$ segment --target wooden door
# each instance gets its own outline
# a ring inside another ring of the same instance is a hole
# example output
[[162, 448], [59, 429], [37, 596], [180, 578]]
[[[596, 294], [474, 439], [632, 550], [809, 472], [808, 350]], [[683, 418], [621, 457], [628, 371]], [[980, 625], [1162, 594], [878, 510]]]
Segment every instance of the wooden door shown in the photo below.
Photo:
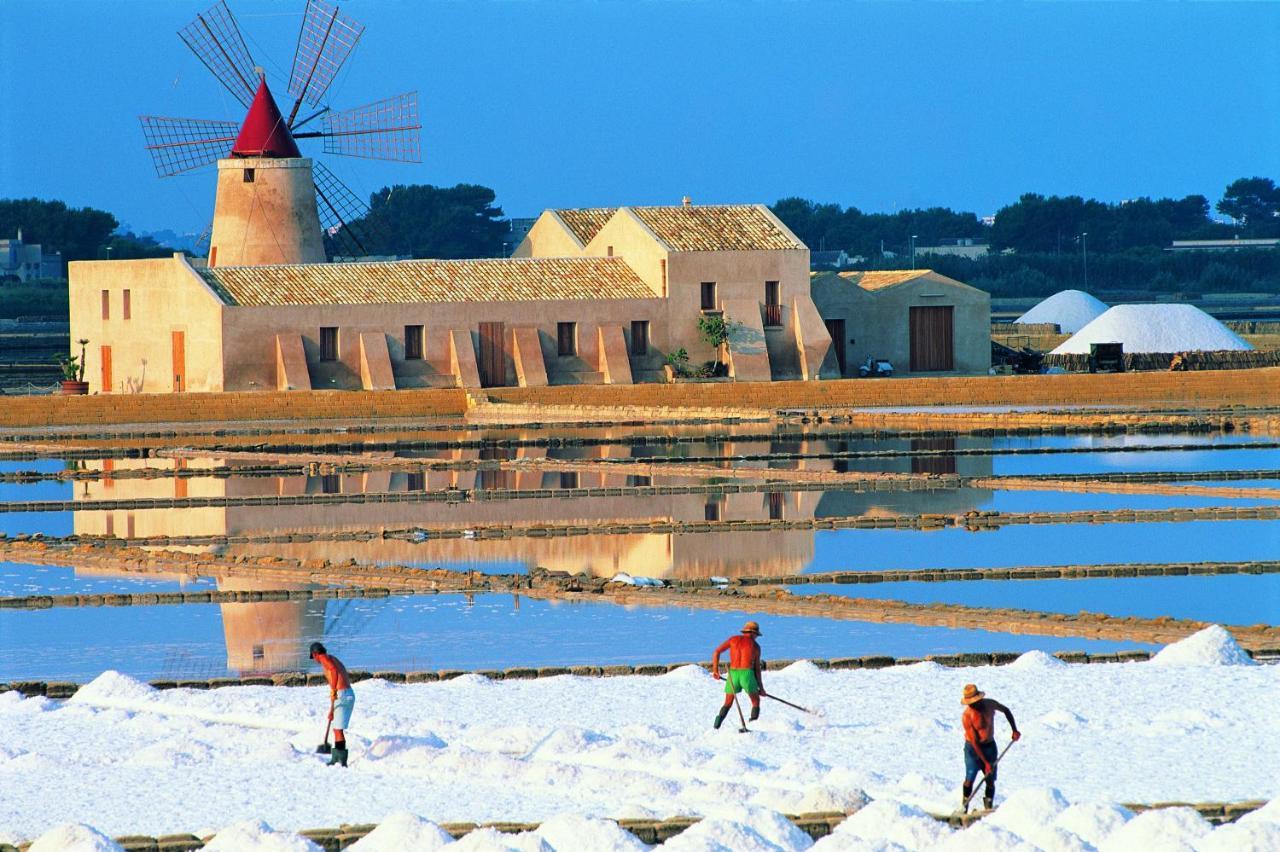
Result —
[[110, 393], [113, 387], [112, 364], [112, 356], [111, 347], [105, 345], [100, 347], [101, 375], [101, 382], [100, 393]]
[[838, 365], [839, 372], [842, 377], [846, 375], [847, 344], [846, 331], [846, 321], [842, 319], [829, 319], [825, 322], [832, 344]]
[[505, 324], [501, 322], [480, 322], [479, 327], [479, 369], [481, 385], [485, 387], [506, 386]]
[[953, 306], [928, 306], [924, 307], [911, 307], [909, 311], [910, 367], [911, 372], [938, 371], [950, 371], [954, 369], [953, 337]]
[[171, 335], [172, 341], [172, 370], [173, 382], [172, 391], [177, 392], [182, 392], [186, 390], [185, 375], [185, 331], [173, 331]]

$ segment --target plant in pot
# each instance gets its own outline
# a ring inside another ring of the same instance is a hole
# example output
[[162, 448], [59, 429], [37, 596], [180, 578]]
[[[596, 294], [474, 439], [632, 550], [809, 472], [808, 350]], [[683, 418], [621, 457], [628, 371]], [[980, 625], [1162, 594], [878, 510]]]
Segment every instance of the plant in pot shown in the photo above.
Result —
[[736, 332], [740, 324], [726, 321], [722, 314], [703, 314], [696, 322], [701, 341], [716, 349], [716, 359], [712, 362], [708, 362], [708, 367], [703, 370], [704, 375], [715, 376], [724, 376], [728, 374], [726, 351], [728, 342], [732, 334]]
[[86, 348], [89, 341], [85, 339], [81, 339], [76, 342], [81, 346], [80, 356], [58, 354], [55, 358], [63, 373], [63, 379], [61, 383], [61, 394], [66, 395], [82, 395], [88, 393], [88, 383], [84, 381], [84, 376], [86, 361]]

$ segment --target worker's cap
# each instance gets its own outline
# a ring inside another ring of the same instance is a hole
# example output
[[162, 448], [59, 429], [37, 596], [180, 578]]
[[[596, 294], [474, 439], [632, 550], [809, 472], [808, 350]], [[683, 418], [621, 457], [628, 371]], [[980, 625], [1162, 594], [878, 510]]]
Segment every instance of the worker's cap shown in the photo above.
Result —
[[985, 697], [985, 693], [979, 690], [974, 683], [964, 685], [961, 703], [964, 705], [971, 705], [981, 700]]
[[326, 647], [321, 642], [314, 642], [310, 644], [309, 654], [312, 658], [319, 654], [326, 654]]
[[761, 635], [760, 629], [758, 623], [754, 621], [747, 621], [741, 630], [742, 633], [747, 634]]

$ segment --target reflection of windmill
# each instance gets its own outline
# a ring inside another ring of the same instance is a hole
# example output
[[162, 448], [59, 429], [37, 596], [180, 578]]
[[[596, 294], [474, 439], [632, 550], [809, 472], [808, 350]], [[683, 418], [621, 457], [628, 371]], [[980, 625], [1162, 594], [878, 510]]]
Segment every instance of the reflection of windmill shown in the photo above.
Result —
[[[419, 124], [416, 91], [346, 110], [333, 110], [320, 102], [363, 32], [364, 27], [321, 0], [308, 0], [298, 40], [287, 92], [295, 98], [287, 118], [280, 111], [259, 68], [255, 66], [233, 15], [222, 0], [179, 32], [181, 38], [248, 113], [240, 127], [233, 122], [151, 116], [141, 117], [146, 144], [160, 177], [175, 175], [218, 162], [219, 175], [209, 259], [210, 265], [322, 262], [325, 258], [321, 228], [349, 254], [364, 254], [366, 241], [350, 223], [369, 212], [365, 203], [321, 164], [302, 157], [296, 139], [324, 139], [323, 153], [408, 162], [419, 162]], [[299, 118], [304, 102], [315, 110]]]

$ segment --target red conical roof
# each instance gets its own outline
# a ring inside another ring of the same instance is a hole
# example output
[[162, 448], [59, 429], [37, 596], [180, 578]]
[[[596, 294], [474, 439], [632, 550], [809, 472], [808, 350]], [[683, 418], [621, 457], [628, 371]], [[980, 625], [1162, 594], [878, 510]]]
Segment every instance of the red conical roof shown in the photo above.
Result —
[[231, 152], [233, 157], [261, 157], [296, 158], [302, 156], [291, 135], [279, 109], [267, 86], [264, 78], [262, 78], [245, 120]]

